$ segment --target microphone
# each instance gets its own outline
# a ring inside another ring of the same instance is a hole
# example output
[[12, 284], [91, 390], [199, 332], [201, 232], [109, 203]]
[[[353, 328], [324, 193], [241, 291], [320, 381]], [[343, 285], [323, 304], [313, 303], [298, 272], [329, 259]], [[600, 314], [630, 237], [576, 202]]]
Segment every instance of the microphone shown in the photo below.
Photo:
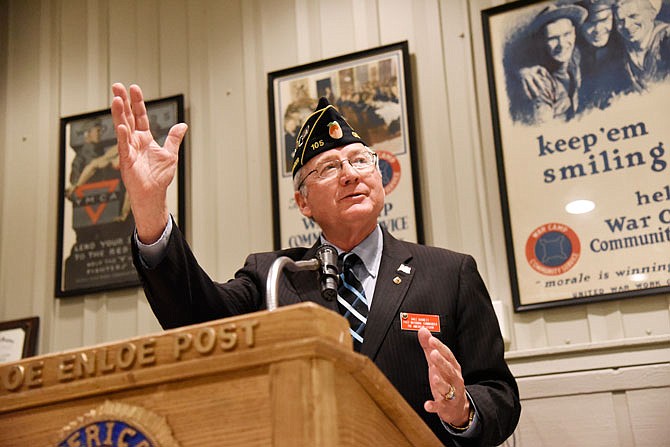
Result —
[[335, 300], [337, 298], [337, 294], [339, 274], [337, 265], [338, 259], [337, 250], [331, 245], [323, 244], [316, 250], [316, 259], [320, 262], [319, 272], [321, 287], [321, 294], [323, 298], [329, 301]]

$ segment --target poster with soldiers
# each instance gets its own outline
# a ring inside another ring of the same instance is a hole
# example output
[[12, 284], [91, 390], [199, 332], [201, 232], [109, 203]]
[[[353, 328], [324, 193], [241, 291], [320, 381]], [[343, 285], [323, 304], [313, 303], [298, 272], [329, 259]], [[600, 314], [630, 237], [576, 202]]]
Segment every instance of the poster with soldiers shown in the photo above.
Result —
[[670, 290], [670, 185], [668, 173], [670, 134], [666, 105], [670, 100], [670, 0], [576, 0], [572, 1], [520, 1], [485, 10], [482, 14], [499, 181], [513, 298], [516, 311], [666, 293]]
[[293, 154], [302, 132], [309, 132], [302, 125], [315, 110], [320, 98], [324, 98], [342, 114], [350, 126], [376, 155], [386, 195], [385, 207], [378, 219], [396, 238], [416, 242], [423, 242], [419, 185], [414, 134], [408, 45], [405, 41], [269, 73], [270, 135], [273, 176], [274, 240], [276, 249], [312, 245], [319, 239], [320, 229], [315, 222], [301, 215], [295, 202], [292, 170]]

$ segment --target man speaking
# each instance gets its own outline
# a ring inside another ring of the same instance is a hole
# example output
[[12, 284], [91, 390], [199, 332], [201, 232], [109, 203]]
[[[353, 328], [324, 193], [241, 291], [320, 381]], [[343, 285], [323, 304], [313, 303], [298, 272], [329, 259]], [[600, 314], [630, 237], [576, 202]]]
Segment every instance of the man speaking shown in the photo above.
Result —
[[[503, 358], [504, 348], [499, 326], [487, 292], [472, 257], [447, 250], [398, 241], [376, 223], [386, 198], [376, 155], [324, 97], [298, 131], [292, 167], [296, 202], [303, 215], [314, 220], [322, 229], [321, 241], [311, 248], [297, 248], [249, 255], [243, 267], [226, 284], [213, 281], [200, 267], [175, 222], [170, 217], [166, 201], [167, 189], [176, 171], [179, 146], [188, 128], [184, 123], [174, 125], [162, 148], [152, 138], [141, 89], [133, 84], [128, 90], [119, 83], [113, 85], [112, 113], [117, 136], [121, 173], [130, 196], [136, 227], [133, 243], [134, 260], [152, 309], [165, 329], [266, 309], [266, 279], [273, 261], [284, 255], [295, 261], [313, 259], [321, 244], [333, 245], [339, 254], [341, 277], [336, 300], [323, 299], [317, 274], [308, 272], [289, 272], [279, 280], [279, 305], [312, 301], [341, 314], [349, 321], [355, 349], [371, 358], [443, 443], [449, 446], [483, 446], [500, 444], [513, 433], [521, 413], [517, 385]], [[421, 317], [430, 323], [417, 332], [405, 322]]]

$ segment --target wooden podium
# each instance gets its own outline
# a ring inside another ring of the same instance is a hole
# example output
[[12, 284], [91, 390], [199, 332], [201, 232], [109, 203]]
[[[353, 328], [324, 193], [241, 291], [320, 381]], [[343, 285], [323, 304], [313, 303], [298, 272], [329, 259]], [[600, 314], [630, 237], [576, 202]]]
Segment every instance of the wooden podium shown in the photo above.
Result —
[[368, 358], [353, 352], [346, 319], [310, 302], [186, 327], [114, 343], [36, 357], [0, 365], [0, 446], [135, 446], [139, 447], [208, 446], [440, 446], [440, 442], [384, 376]]

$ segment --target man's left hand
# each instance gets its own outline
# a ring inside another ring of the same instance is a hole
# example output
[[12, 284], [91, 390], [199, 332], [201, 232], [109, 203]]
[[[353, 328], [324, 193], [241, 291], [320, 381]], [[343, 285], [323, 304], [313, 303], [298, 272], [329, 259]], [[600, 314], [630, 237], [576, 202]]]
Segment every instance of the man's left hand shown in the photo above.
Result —
[[419, 341], [424, 352], [429, 369], [429, 379], [433, 400], [429, 400], [424, 403], [425, 410], [436, 414], [444, 421], [455, 427], [463, 427], [467, 425], [470, 408], [470, 404], [466, 393], [460, 365], [450, 349], [444, 344], [431, 334], [429, 330], [424, 327], [418, 331]]

